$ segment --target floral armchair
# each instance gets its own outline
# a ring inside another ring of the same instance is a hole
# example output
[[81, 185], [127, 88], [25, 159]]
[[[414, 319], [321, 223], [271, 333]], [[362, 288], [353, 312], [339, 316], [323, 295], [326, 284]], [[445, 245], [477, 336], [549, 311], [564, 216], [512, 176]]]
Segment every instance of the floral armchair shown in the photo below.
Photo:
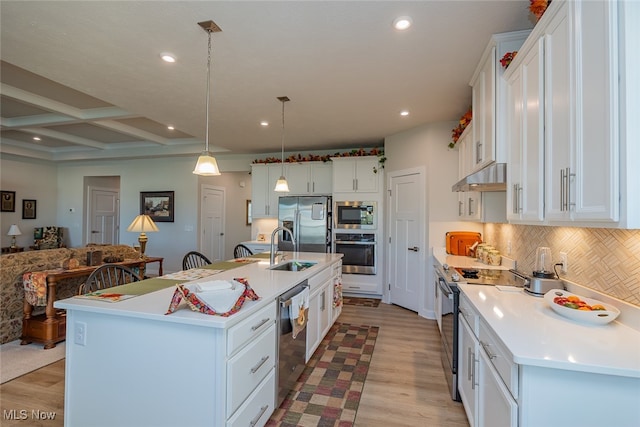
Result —
[[59, 227], [53, 226], [34, 228], [34, 245], [33, 249], [39, 250], [42, 249], [48, 249], [61, 248], [65, 246], [63, 240], [63, 229]]

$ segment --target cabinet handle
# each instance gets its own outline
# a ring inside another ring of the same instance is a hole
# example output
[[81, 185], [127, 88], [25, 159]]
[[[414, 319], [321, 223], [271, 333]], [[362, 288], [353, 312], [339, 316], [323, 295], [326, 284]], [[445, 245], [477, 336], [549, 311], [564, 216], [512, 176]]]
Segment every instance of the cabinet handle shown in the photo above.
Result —
[[325, 303], [326, 295], [325, 296], [326, 291], [323, 291], [321, 295], [321, 305], [320, 309], [321, 311], [325, 311], [326, 305]]
[[472, 207], [473, 203], [474, 203], [474, 199], [470, 197], [468, 199], [468, 215], [470, 216], [474, 214]]
[[250, 370], [252, 374], [256, 373], [260, 368], [269, 358], [269, 356], [263, 356], [261, 360]]
[[480, 163], [483, 161], [482, 156], [482, 145], [483, 145], [481, 141], [477, 141], [476, 144], [476, 164]]
[[576, 174], [575, 173], [571, 173], [571, 169], [567, 166], [565, 176], [566, 174], [566, 187], [567, 185], [566, 195], [567, 211], [571, 210], [574, 205], [576, 204], [571, 201], [572, 198], [571, 195], [571, 178], [576, 176]]
[[468, 381], [471, 381], [472, 375], [472, 357], [471, 347], [468, 347], [468, 354], [467, 359], [468, 365], [467, 369], [468, 373]]
[[471, 383], [472, 389], [475, 389], [476, 383], [476, 362], [475, 353], [471, 353], [471, 357], [470, 360], [472, 361], [471, 378]]
[[463, 202], [461, 201], [457, 202], [459, 203], [459, 216], [462, 216], [463, 214]]
[[312, 192], [315, 193], [315, 182], [313, 182], [312, 185]]
[[310, 185], [309, 181], [308, 183], [307, 181], [307, 191], [306, 189], [307, 193], [309, 193]]
[[519, 184], [513, 184], [513, 188], [512, 193], [513, 193], [512, 208], [514, 214], [518, 214], [518, 194], [519, 194], [518, 190]]
[[260, 408], [260, 412], [250, 421], [250, 427], [256, 426], [258, 422], [262, 416], [268, 408], [268, 405], [265, 405]]
[[480, 342], [481, 344], [486, 353], [490, 360], [492, 360], [497, 357], [497, 355], [489, 350], [490, 344], [485, 343], [481, 341]]
[[566, 208], [566, 169], [561, 169], [560, 174], [560, 210], [565, 212]]
[[264, 318], [266, 319], [262, 319], [258, 324], [251, 327], [251, 330], [254, 331], [255, 331], [270, 320], [269, 318]]

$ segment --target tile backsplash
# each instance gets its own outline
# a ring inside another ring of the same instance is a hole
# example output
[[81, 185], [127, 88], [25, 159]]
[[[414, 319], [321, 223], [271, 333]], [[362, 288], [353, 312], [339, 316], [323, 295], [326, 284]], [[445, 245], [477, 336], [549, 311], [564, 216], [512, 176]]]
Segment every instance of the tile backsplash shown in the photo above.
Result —
[[[484, 224], [483, 240], [495, 246], [502, 253], [517, 260], [517, 269], [529, 274], [534, 270], [536, 248], [540, 246], [550, 246], [554, 262], [559, 262], [559, 252], [566, 252], [568, 256], [568, 274], [560, 273], [560, 277], [636, 305], [640, 306], [640, 230], [535, 226], [504, 224]], [[511, 254], [506, 250], [511, 241]]]

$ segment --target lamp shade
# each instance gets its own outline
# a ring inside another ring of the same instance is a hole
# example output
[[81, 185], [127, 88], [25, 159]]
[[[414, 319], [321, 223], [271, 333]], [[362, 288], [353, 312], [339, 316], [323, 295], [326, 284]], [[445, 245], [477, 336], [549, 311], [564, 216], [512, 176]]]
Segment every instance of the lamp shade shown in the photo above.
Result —
[[283, 176], [279, 176], [281, 177], [277, 180], [276, 185], [274, 191], [277, 192], [290, 192], [289, 188], [288, 183], [285, 177]]
[[156, 232], [160, 231], [150, 216], [143, 214], [136, 216], [132, 223], [131, 223], [127, 229], [127, 231], [132, 232]]
[[209, 151], [204, 151], [199, 157], [195, 168], [193, 174], [201, 175], [206, 176], [214, 176], [221, 175], [216, 159], [211, 154]]
[[10, 236], [14, 236], [21, 235], [22, 234], [18, 226], [14, 224], [13, 223], [10, 227], [8, 233], [6, 234]]

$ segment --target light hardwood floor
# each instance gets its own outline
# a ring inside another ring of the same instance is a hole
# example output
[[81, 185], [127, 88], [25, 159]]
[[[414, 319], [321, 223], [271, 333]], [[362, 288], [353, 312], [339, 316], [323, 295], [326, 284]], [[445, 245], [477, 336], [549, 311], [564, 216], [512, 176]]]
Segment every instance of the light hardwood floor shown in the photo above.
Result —
[[[354, 324], [379, 326], [380, 330], [358, 410], [355, 425], [360, 427], [392, 426], [469, 427], [461, 404], [450, 399], [440, 360], [440, 338], [435, 321], [427, 320], [408, 310], [393, 305], [381, 304], [378, 308], [345, 305], [339, 321]], [[11, 381], [0, 386], [0, 395], [2, 415], [0, 423], [3, 427], [35, 426], [52, 427], [63, 426], [64, 385], [64, 359]], [[32, 417], [34, 410], [42, 413], [55, 412], [55, 420], [37, 420]], [[18, 420], [22, 415], [21, 410], [26, 411], [27, 420]]]

